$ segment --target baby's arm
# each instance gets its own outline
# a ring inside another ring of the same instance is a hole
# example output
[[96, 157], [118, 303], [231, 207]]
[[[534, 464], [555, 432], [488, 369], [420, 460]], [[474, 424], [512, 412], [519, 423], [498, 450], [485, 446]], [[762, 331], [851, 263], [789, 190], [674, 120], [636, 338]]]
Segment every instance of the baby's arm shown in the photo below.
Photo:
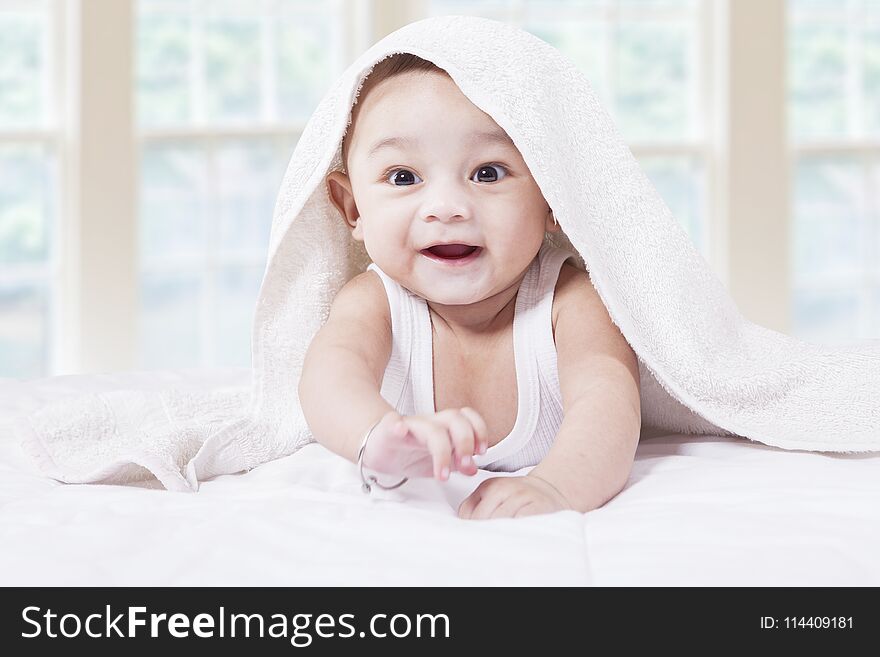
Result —
[[373, 426], [363, 458], [364, 466], [381, 472], [413, 477], [432, 476], [445, 481], [454, 470], [470, 476], [478, 472], [472, 456], [476, 453], [485, 453], [488, 440], [485, 422], [475, 410], [469, 408], [447, 409], [431, 414], [402, 416], [380, 395], [381, 385], [392, 348], [390, 309], [382, 283], [373, 272], [365, 272], [348, 282], [335, 297], [327, 322], [314, 337], [305, 357], [298, 393], [304, 416], [316, 440], [332, 451], [355, 463], [365, 432]]
[[365, 431], [386, 414], [394, 409], [379, 393], [386, 366], [390, 357], [392, 342], [390, 319], [381, 281], [371, 280], [374, 274], [366, 272], [350, 280], [336, 295], [327, 321], [314, 337], [306, 354], [298, 390], [301, 406], [306, 420], [316, 440], [332, 451], [353, 462], [357, 462], [359, 448]]
[[635, 354], [613, 322], [586, 272], [566, 267], [560, 275], [558, 316], [555, 330], [559, 377], [564, 409], [564, 418], [553, 445], [547, 455], [529, 474], [548, 482], [566, 498], [574, 509], [584, 512], [600, 507], [619, 493], [628, 481], [641, 429], [640, 386], [638, 364]]
[[567, 410], [553, 446], [548, 455], [527, 475], [547, 482], [567, 500], [569, 507], [584, 513], [600, 507], [613, 498], [624, 488], [631, 470], [640, 432], [640, 414], [631, 407], [632, 378], [614, 369], [596, 368], [591, 396], [571, 405]]
[[459, 507], [459, 517], [477, 519], [530, 515], [568, 509], [586, 512], [602, 506], [622, 490], [630, 473], [641, 428], [640, 390], [638, 364], [635, 354], [614, 324], [586, 272], [568, 267], [561, 272], [556, 292], [558, 309], [555, 332], [559, 376], [564, 408], [564, 418], [553, 445], [544, 459], [525, 476], [486, 479]]

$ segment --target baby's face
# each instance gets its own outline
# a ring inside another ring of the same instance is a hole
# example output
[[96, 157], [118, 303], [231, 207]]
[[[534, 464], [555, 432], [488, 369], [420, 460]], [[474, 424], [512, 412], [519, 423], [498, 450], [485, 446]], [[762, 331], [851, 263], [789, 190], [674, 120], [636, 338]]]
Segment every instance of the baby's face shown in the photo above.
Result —
[[[557, 232], [548, 205], [516, 147], [496, 122], [467, 99], [452, 80], [443, 74], [417, 72], [394, 76], [376, 85], [366, 97], [357, 117], [348, 156], [349, 176], [335, 171], [328, 176], [328, 188], [334, 203], [347, 220], [355, 239], [362, 240], [371, 259], [386, 273], [412, 292], [441, 305], [473, 304], [506, 289], [522, 276], [542, 244], [545, 230]], [[472, 256], [459, 260], [438, 258], [425, 249], [439, 243], [480, 247]]]

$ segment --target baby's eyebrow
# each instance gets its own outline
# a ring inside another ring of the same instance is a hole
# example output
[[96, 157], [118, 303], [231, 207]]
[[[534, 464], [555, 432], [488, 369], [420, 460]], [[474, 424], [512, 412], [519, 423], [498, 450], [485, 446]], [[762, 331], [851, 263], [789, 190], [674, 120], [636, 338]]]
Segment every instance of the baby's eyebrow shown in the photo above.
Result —
[[[417, 147], [420, 142], [417, 137], [401, 136], [385, 137], [376, 143], [368, 150], [367, 159], [371, 158], [384, 148], [396, 148], [401, 149]], [[471, 145], [480, 145], [493, 143], [513, 147], [514, 143], [507, 133], [502, 130], [492, 130], [490, 131], [479, 131], [471, 133], [470, 138]]]

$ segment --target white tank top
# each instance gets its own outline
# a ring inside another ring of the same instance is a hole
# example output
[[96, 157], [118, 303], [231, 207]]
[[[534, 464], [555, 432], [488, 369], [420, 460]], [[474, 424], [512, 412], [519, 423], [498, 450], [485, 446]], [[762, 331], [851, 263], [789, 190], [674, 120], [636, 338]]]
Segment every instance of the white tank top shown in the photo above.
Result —
[[[562, 422], [563, 412], [557, 367], [557, 355], [552, 330], [552, 305], [555, 287], [563, 261], [576, 256], [545, 241], [522, 281], [516, 297], [513, 324], [513, 336], [518, 402], [518, 410], [514, 427], [505, 438], [474, 459], [477, 466], [486, 470], [510, 472], [538, 464], [548, 452]], [[372, 263], [366, 269], [375, 271], [382, 279], [390, 305], [393, 341], [391, 355], [385, 371], [381, 389], [381, 396], [402, 415], [435, 413], [433, 370], [433, 346], [431, 321], [426, 300], [403, 287]]]

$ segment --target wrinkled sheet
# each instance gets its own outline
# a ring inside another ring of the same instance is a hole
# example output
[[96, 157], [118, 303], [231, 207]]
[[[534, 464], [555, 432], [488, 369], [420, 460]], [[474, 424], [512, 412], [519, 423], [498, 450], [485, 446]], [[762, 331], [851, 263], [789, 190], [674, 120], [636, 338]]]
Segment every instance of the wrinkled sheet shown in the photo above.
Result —
[[513, 520], [459, 521], [455, 508], [483, 479], [500, 473], [481, 472], [472, 478], [455, 473], [447, 484], [425, 479], [411, 481], [399, 489], [362, 494], [356, 467], [316, 443], [243, 474], [220, 476], [205, 482], [198, 493], [168, 493], [156, 481], [125, 485], [66, 485], [43, 477], [14, 440], [15, 413], [64, 396], [123, 387], [154, 389], [170, 385], [205, 387], [249, 385], [249, 369], [203, 369], [65, 376], [26, 382], [0, 378], [0, 585], [179, 586], [202, 585], [549, 585], [554, 586], [711, 585], [880, 586], [880, 455], [791, 452], [732, 437], [667, 435], [642, 439], [627, 488], [605, 506], [586, 515], [571, 511]]

